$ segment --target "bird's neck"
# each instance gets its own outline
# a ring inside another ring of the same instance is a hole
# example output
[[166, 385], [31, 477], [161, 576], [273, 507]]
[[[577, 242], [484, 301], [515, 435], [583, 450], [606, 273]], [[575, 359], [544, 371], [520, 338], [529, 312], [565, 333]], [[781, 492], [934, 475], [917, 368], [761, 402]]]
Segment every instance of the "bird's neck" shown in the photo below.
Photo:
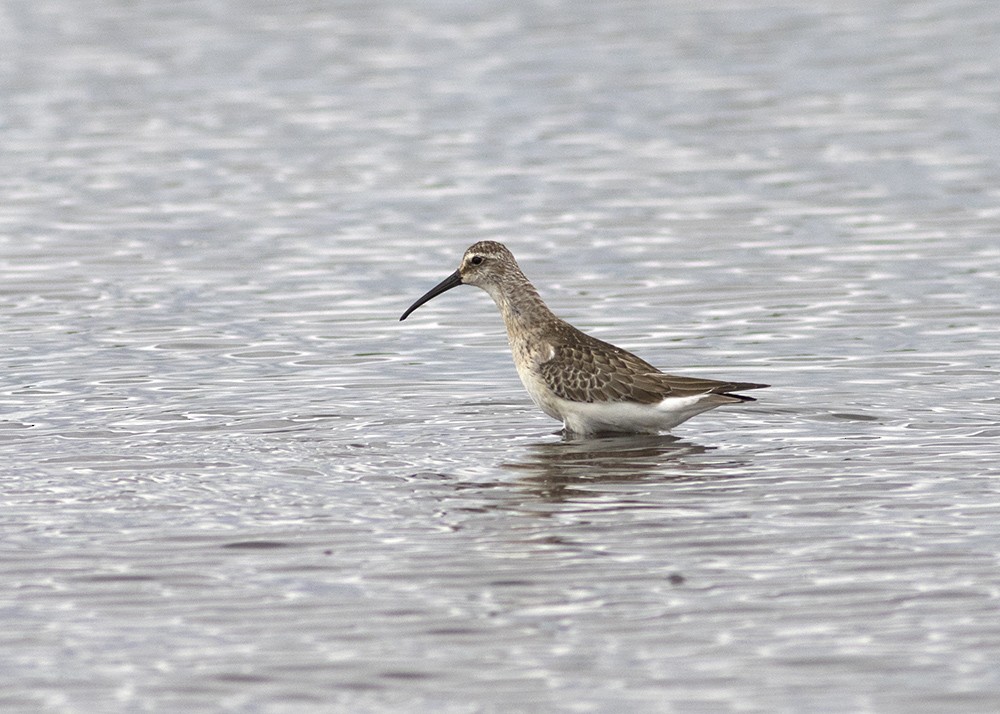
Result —
[[505, 280], [503, 286], [496, 286], [488, 291], [499, 309], [509, 334], [518, 332], [525, 334], [554, 316], [539, 295], [536, 289], [523, 274], [519, 273], [511, 279]]

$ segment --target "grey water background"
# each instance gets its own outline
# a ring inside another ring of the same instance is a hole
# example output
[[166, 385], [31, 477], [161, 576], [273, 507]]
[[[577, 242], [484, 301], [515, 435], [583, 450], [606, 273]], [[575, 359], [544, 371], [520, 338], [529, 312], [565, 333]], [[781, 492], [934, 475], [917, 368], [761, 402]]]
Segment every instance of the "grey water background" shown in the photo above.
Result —
[[[0, 7], [0, 708], [5, 712], [206, 711], [990, 712], [1000, 710], [1000, 4], [977, 0], [636, 2], [345, 2], [13, 0]], [[465, 246], [480, 238], [505, 240], [558, 315], [675, 373], [768, 382], [757, 404], [700, 415], [668, 436], [565, 441], [520, 388], [492, 302], [473, 287], [449, 292], [398, 323], [403, 308], [455, 268]]]

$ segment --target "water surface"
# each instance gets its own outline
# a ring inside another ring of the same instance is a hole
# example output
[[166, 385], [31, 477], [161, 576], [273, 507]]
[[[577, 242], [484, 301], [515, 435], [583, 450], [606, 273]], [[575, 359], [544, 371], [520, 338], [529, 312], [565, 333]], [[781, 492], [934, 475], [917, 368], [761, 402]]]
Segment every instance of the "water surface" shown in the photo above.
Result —
[[[0, 14], [0, 304], [0, 474], [0, 665], [3, 711], [372, 711], [985, 712], [1000, 709], [1000, 499], [998, 366], [1000, 314], [1000, 9], [974, 0], [820, 4], [735, 0], [698, 7], [679, 2], [577, 3], [143, 3], [46, 0], [8, 3]], [[675, 373], [772, 383], [756, 404], [702, 414], [669, 435], [566, 441], [521, 390], [489, 297], [469, 287], [447, 293], [399, 324], [401, 310], [454, 269], [465, 246], [479, 239], [505, 240], [558, 315]]]

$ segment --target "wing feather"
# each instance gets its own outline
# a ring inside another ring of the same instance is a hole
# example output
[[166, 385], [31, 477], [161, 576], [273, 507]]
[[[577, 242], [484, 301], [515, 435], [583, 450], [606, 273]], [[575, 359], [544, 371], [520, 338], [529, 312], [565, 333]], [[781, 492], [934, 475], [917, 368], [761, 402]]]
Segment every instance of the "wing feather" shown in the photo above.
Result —
[[[665, 374], [632, 353], [581, 332], [567, 323], [562, 323], [556, 333], [545, 336], [551, 348], [546, 355], [548, 359], [535, 365], [538, 373], [557, 397], [576, 402], [636, 402], [646, 404], [657, 403], [668, 397], [680, 397], [710, 394], [728, 395], [736, 391], [761, 388], [767, 385], [676, 376]], [[753, 401], [750, 397], [734, 396], [742, 400]]]

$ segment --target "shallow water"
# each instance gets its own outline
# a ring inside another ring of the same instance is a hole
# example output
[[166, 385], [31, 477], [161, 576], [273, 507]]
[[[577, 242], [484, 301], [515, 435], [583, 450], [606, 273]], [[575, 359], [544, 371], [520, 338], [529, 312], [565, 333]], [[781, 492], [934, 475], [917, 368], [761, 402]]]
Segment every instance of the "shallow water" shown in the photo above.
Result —
[[[3, 711], [372, 711], [985, 712], [1000, 709], [1000, 502], [998, 360], [1000, 349], [1000, 6], [969, 0], [821, 5], [786, 2], [634, 3], [143, 3], [43, 0], [0, 8], [0, 321], [0, 456], [0, 665]], [[558, 315], [675, 373], [772, 383], [756, 404], [704, 413], [667, 435], [566, 441], [521, 390], [491, 301], [470, 287], [447, 293], [399, 324], [401, 310], [453, 269], [466, 245], [483, 238], [505, 240]]]

